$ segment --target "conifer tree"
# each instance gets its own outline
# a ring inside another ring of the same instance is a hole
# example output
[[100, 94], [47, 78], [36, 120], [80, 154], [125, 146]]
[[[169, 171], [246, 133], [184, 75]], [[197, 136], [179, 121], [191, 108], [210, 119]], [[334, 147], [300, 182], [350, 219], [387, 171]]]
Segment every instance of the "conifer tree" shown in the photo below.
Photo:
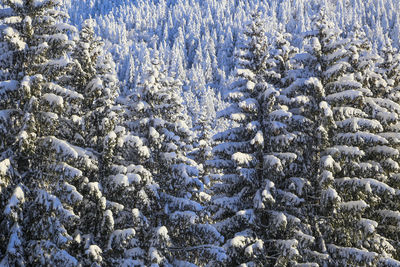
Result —
[[[19, 264], [23, 264], [24, 260], [23, 250], [21, 251], [22, 242], [21, 223], [23, 216], [21, 211], [23, 203], [18, 200], [16, 195], [12, 204], [10, 201], [18, 185], [17, 178], [18, 173], [15, 173], [16, 162], [15, 155], [12, 145], [18, 132], [16, 121], [20, 116], [17, 106], [16, 100], [18, 96], [16, 93], [17, 86], [13, 78], [15, 72], [8, 67], [13, 65], [13, 56], [25, 47], [18, 45], [18, 34], [11, 32], [7, 34], [4, 22], [1, 19], [0, 46], [0, 108], [1, 112], [0, 121], [0, 167], [0, 211], [2, 215], [0, 219], [0, 264], [7, 266]], [[19, 197], [21, 200], [24, 195], [20, 193]], [[2, 11], [12, 11], [4, 8]], [[15, 207], [15, 211], [11, 210], [11, 207]], [[10, 252], [9, 247], [14, 250]], [[7, 213], [4, 212], [7, 206]], [[11, 242], [12, 235], [14, 241]], [[11, 234], [13, 228], [14, 234]]]
[[290, 45], [290, 34], [277, 32], [274, 47], [271, 52], [266, 77], [271, 86], [264, 92], [265, 103], [264, 107], [265, 113], [263, 124], [264, 126], [266, 145], [264, 149], [264, 170], [263, 175], [268, 183], [274, 185], [269, 196], [259, 190], [259, 196], [266, 195], [260, 205], [265, 206], [264, 223], [268, 228], [265, 238], [270, 244], [270, 255], [277, 255], [274, 265], [285, 266], [298, 263], [313, 264], [322, 263], [326, 257], [318, 247], [317, 240], [314, 235], [315, 222], [309, 220], [308, 215], [313, 216], [314, 211], [310, 208], [309, 201], [313, 202], [315, 178], [318, 170], [314, 168], [312, 162], [318, 158], [318, 147], [323, 144], [324, 136], [319, 135], [327, 119], [322, 114], [323, 97], [324, 93], [318, 78], [304, 76], [309, 73], [308, 66], [296, 58], [300, 56], [296, 48]]
[[239, 46], [237, 53], [237, 65], [235, 79], [231, 85], [231, 90], [228, 95], [231, 105], [219, 114], [219, 118], [227, 118], [236, 123], [235, 127], [216, 134], [213, 139], [218, 143], [213, 149], [214, 159], [208, 162], [209, 166], [221, 170], [222, 174], [213, 184], [213, 194], [212, 205], [217, 228], [224, 236], [226, 240], [224, 246], [229, 256], [229, 265], [252, 264], [260, 264], [268, 262], [265, 256], [265, 244], [261, 237], [257, 209], [259, 208], [257, 199], [259, 194], [258, 189], [264, 185], [262, 173], [264, 138], [262, 127], [262, 110], [261, 95], [265, 82], [263, 77], [266, 67], [266, 60], [268, 55], [266, 38], [260, 14], [255, 13], [244, 31], [244, 40]]
[[391, 89], [387, 97], [394, 101], [399, 101], [399, 92], [398, 94], [400, 83], [400, 57], [398, 51], [398, 49], [393, 47], [390, 40], [389, 40], [385, 47], [383, 47], [380, 54], [380, 58], [377, 62], [377, 71], [384, 79], [387, 84]]
[[[375, 150], [387, 150], [382, 147], [389, 142], [379, 134], [383, 129], [381, 123], [368, 115], [366, 103], [371, 103], [370, 97], [380, 89], [371, 87], [369, 83], [376, 78], [367, 66], [372, 59], [369, 54], [363, 52], [368, 49], [367, 44], [357, 33], [348, 41], [339, 37], [340, 32], [329, 23], [322, 12], [314, 22], [314, 31], [311, 36], [310, 42], [312, 46], [310, 59], [314, 62], [315, 75], [319, 77], [326, 94], [325, 98], [333, 115], [334, 125], [330, 125], [325, 129], [326, 141], [324, 146], [320, 147], [319, 184], [316, 184], [316, 192], [320, 192], [320, 200], [321, 208], [317, 216], [322, 239], [326, 244], [331, 264], [353, 264], [357, 265], [374, 264], [390, 259], [394, 247], [374, 230], [378, 225], [371, 213], [379, 204], [379, 195], [386, 194], [379, 181], [380, 163], [379, 156], [374, 159]], [[383, 258], [377, 253], [383, 253]]]
[[[380, 131], [375, 131], [379, 136], [385, 138], [387, 142], [382, 145], [373, 145], [364, 150], [365, 154], [364, 160], [375, 166], [374, 171], [365, 170], [367, 178], [361, 187], [369, 183], [371, 188], [370, 197], [366, 201], [369, 206], [364, 215], [365, 218], [370, 220], [374, 225], [375, 229], [369, 232], [368, 240], [365, 245], [368, 249], [380, 254], [379, 259], [379, 264], [385, 264], [389, 266], [394, 266], [399, 263], [399, 250], [397, 249], [398, 239], [393, 224], [397, 224], [398, 218], [394, 215], [399, 208], [399, 199], [395, 193], [399, 188], [397, 173], [399, 169], [399, 164], [397, 146], [397, 142], [392, 138], [397, 134], [393, 133], [392, 126], [396, 124], [399, 116], [400, 106], [392, 98], [395, 94], [395, 81], [385, 77], [385, 72], [380, 73], [380, 69], [375, 67], [380, 58], [372, 52], [372, 43], [366, 38], [366, 34], [357, 26], [349, 37], [350, 41], [348, 50], [352, 52], [351, 61], [353, 72], [357, 74], [358, 79], [363, 86], [372, 92], [366, 99], [365, 111], [369, 118], [379, 121], [382, 127]], [[391, 217], [391, 223], [389, 223], [387, 217]], [[397, 68], [395, 64], [390, 67]], [[392, 72], [392, 77], [396, 79]]]
[[139, 159], [131, 159], [135, 162], [140, 162], [148, 170], [156, 184], [152, 187], [159, 190], [151, 202], [151, 208], [146, 212], [149, 228], [148, 237], [144, 245], [147, 249], [147, 262], [160, 265], [176, 264], [180, 261], [186, 261], [198, 264], [209, 262], [222, 262], [224, 258], [218, 245], [221, 237], [217, 231], [207, 223], [203, 223], [202, 214], [203, 207], [197, 202], [204, 187], [198, 176], [198, 172], [195, 162], [186, 156], [191, 148], [192, 133], [186, 125], [186, 121], [180, 96], [180, 82], [166, 76], [160, 69], [158, 59], [154, 58], [147, 76], [138, 88], [138, 92], [130, 96], [128, 119], [126, 124], [131, 133], [133, 138], [131, 147], [141, 148], [142, 153], [146, 151], [146, 156]]
[[[16, 120], [15, 137], [7, 136], [1, 140], [11, 140], [9, 145], [14, 151], [13, 161], [17, 162], [15, 184], [23, 179], [24, 184], [19, 184], [9, 202], [13, 212], [8, 211], [15, 224], [9, 223], [11, 238], [24, 234], [24, 243], [19, 245], [25, 249], [25, 258], [18, 260], [24, 264], [57, 265], [102, 264], [101, 244], [119, 235], [99, 235], [111, 227], [101, 221], [111, 220], [108, 208], [113, 205], [103, 197], [102, 187], [109, 172], [112, 153], [115, 146], [114, 130], [116, 115], [112, 108], [116, 92], [116, 77], [111, 59], [101, 53], [100, 43], [94, 39], [92, 28], [86, 23], [78, 41], [78, 46], [68, 38], [67, 32], [74, 32], [75, 28], [61, 21], [67, 16], [56, 9], [57, 5], [56, 1], [46, 1], [39, 3], [31, 1], [4, 1], [17, 16], [24, 17], [22, 21], [10, 19], [4, 34], [11, 60], [3, 69], [8, 69], [7, 83], [14, 83], [16, 95], [21, 97], [19, 101], [9, 102], [17, 105], [15, 109], [21, 114]], [[19, 227], [16, 215], [24, 212], [23, 227]], [[20, 48], [12, 45], [17, 40]], [[17, 211], [23, 206], [22, 212]]]
[[[67, 33], [75, 30], [75, 28], [61, 21], [67, 16], [54, 8], [58, 5], [55, 1], [46, 1], [38, 3], [33, 1], [2, 1], [11, 10], [10, 16], [6, 18], [2, 34], [8, 58], [2, 67], [6, 72], [5, 82], [12, 85], [12, 94], [6, 93], [4, 100], [8, 98], [7, 108], [13, 108], [19, 115], [11, 120], [10, 134], [4, 138], [13, 152], [10, 162], [14, 163], [14, 191], [4, 212], [14, 219], [14, 224], [10, 224], [10, 245], [7, 257], [17, 251], [12, 246], [19, 244], [25, 253], [19, 251], [18, 264], [27, 264], [58, 265], [62, 262], [70, 266], [78, 264], [76, 258], [70, 255], [68, 248], [73, 242], [71, 235], [78, 225], [79, 217], [75, 213], [72, 202], [79, 202], [81, 196], [74, 187], [69, 184], [72, 180], [82, 178], [83, 172], [90, 173], [95, 169], [95, 156], [59, 138], [59, 127], [63, 128], [62, 118], [67, 107], [83, 97], [66, 86], [69, 79], [67, 74], [72, 64], [67, 56], [75, 44], [69, 40]], [[23, 219], [15, 215], [24, 214]], [[20, 239], [15, 238], [24, 236]]]
[[76, 43], [72, 56], [74, 60], [74, 66], [70, 74], [72, 78], [71, 83], [75, 90], [83, 95], [83, 99], [76, 105], [75, 109], [70, 110], [71, 114], [67, 119], [71, 128], [64, 131], [67, 136], [73, 137], [72, 142], [85, 147], [98, 156], [97, 171], [82, 184], [75, 184], [75, 186], [80, 187], [87, 197], [82, 202], [79, 207], [82, 215], [80, 220], [79, 239], [75, 247], [81, 254], [80, 260], [86, 264], [132, 265], [137, 263], [136, 258], [122, 251], [134, 248], [135, 231], [132, 227], [134, 212], [128, 204], [131, 198], [127, 193], [132, 188], [123, 182], [127, 174], [127, 166], [121, 165], [118, 154], [122, 147], [124, 129], [120, 124], [118, 107], [114, 104], [118, 89], [118, 82], [115, 71], [115, 65], [110, 55], [103, 52], [103, 45], [100, 39], [94, 35], [94, 20], [85, 20]]

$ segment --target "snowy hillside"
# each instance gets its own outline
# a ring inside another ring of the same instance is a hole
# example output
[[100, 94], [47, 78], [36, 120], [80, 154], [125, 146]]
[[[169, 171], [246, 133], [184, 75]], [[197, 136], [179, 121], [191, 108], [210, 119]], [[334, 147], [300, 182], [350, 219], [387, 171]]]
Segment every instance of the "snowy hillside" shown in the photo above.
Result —
[[[64, 4], [68, 11], [72, 24], [79, 26], [83, 20], [92, 17], [97, 21], [96, 32], [104, 39], [110, 41], [111, 50], [119, 63], [118, 70], [120, 80], [127, 81], [132, 78], [126, 70], [130, 64], [129, 60], [134, 60], [135, 69], [134, 73], [139, 72], [137, 64], [145, 54], [145, 48], [157, 47], [165, 58], [166, 65], [170, 65], [173, 61], [171, 53], [182, 54], [184, 73], [180, 74], [186, 78], [190, 78], [190, 71], [193, 67], [194, 56], [201, 47], [203, 53], [208, 53], [211, 62], [217, 61], [219, 69], [224, 70], [225, 77], [230, 74], [233, 62], [227, 58], [217, 55], [227, 53], [232, 49], [234, 40], [241, 30], [243, 25], [250, 17], [253, 11], [258, 10], [262, 11], [262, 16], [267, 23], [267, 33], [271, 35], [282, 23], [286, 31], [295, 34], [301, 33], [310, 29], [312, 18], [318, 11], [320, 7], [326, 7], [328, 17], [345, 33], [357, 24], [362, 26], [367, 35], [375, 47], [380, 47], [385, 43], [388, 37], [392, 39], [395, 46], [399, 44], [400, 24], [400, 7], [396, 0], [352, 0], [326, 1], [285, 0], [247, 1], [235, 0], [213, 1], [195, 1], [191, 0], [177, 1], [85, 0], [64, 0]], [[294, 36], [296, 44], [300, 45], [300, 37]], [[207, 51], [206, 45], [214, 47], [215, 51]], [[179, 47], [178, 43], [183, 41], [185, 43]], [[214, 78], [205, 82], [215, 82]]]
[[397, 0], [204, 0], [169, 0], [0, 0], [0, 267], [23, 266], [273, 266], [400, 266], [400, 6]]
[[[112, 54], [116, 63], [117, 74], [122, 84], [124, 94], [135, 89], [137, 84], [141, 80], [143, 71], [143, 60], [149, 57], [152, 49], [156, 49], [170, 75], [180, 79], [183, 83], [185, 92], [184, 99], [192, 115], [196, 116], [198, 103], [202, 95], [224, 94], [235, 64], [233, 54], [244, 24], [249, 20], [252, 12], [259, 9], [266, 24], [266, 34], [272, 39], [274, 32], [283, 28], [292, 34], [293, 44], [302, 47], [302, 33], [310, 30], [313, 18], [321, 7], [326, 8], [328, 18], [346, 34], [356, 25], [362, 27], [375, 49], [381, 47], [391, 38], [394, 47], [399, 47], [400, 38], [400, 7], [396, 0], [343, 0], [337, 1], [273, 0], [263, 1], [253, 0], [195, 1], [191, 0], [177, 1], [82, 0], [64, 0], [64, 6], [68, 11], [72, 24], [79, 27], [83, 20], [91, 17], [97, 21], [96, 32], [106, 41], [106, 47]], [[212, 109], [219, 109], [223, 104], [219, 101], [214, 101]]]

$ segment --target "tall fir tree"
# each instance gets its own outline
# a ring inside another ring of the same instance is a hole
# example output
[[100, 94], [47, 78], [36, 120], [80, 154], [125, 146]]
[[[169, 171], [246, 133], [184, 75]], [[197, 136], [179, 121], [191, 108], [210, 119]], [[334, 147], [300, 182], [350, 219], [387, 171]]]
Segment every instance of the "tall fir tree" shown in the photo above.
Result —
[[266, 144], [264, 150], [264, 170], [263, 175], [273, 186], [272, 194], [263, 203], [266, 207], [264, 216], [265, 220], [264, 224], [269, 227], [265, 238], [269, 241], [272, 255], [276, 255], [275, 266], [287, 266], [293, 264], [307, 264], [311, 265], [322, 264], [327, 256], [321, 248], [315, 235], [316, 227], [315, 222], [308, 217], [315, 213], [313, 206], [315, 194], [315, 183], [318, 170], [313, 164], [319, 157], [319, 147], [323, 146], [325, 141], [324, 128], [329, 121], [328, 117], [324, 115], [325, 104], [323, 101], [324, 91], [318, 78], [306, 76], [310, 71], [309, 66], [300, 60], [301, 55], [290, 43], [291, 34], [280, 32], [276, 34], [275, 41], [268, 64], [266, 78], [271, 86], [264, 92], [266, 114], [263, 122]]
[[131, 148], [143, 146], [142, 151], [146, 151], [146, 157], [139, 159], [131, 159], [135, 162], [140, 162], [150, 173], [158, 188], [158, 193], [151, 202], [152, 208], [146, 212], [151, 238], [147, 238], [144, 245], [147, 249], [147, 264], [169, 265], [184, 261], [200, 264], [204, 264], [208, 262], [220, 263], [224, 261], [222, 250], [218, 245], [222, 237], [214, 228], [203, 220], [203, 208], [198, 202], [204, 187], [198, 176], [198, 170], [195, 162], [185, 155], [191, 150], [191, 141], [194, 135], [187, 126], [180, 95], [181, 82], [167, 76], [160, 69], [159, 61], [156, 55], [148, 69], [148, 74], [135, 93], [130, 96], [128, 118], [126, 124], [134, 139]]
[[79, 102], [75, 111], [68, 119], [71, 128], [69, 133], [65, 131], [66, 135], [72, 137], [75, 143], [85, 147], [90, 151], [98, 156], [98, 167], [97, 172], [82, 184], [76, 186], [81, 188], [87, 197], [82, 202], [80, 206], [81, 218], [81, 226], [79, 230], [79, 239], [75, 248], [81, 251], [81, 260], [84, 264], [95, 265], [132, 265], [137, 264], [136, 258], [132, 256], [130, 251], [135, 247], [136, 233], [132, 226], [133, 218], [135, 213], [130, 206], [126, 205], [131, 199], [128, 193], [132, 188], [123, 182], [128, 170], [126, 166], [120, 165], [119, 152], [122, 148], [124, 130], [120, 123], [120, 109], [115, 104], [115, 99], [118, 93], [118, 82], [115, 71], [115, 64], [109, 54], [103, 52], [104, 46], [100, 39], [94, 35], [94, 20], [85, 20], [72, 55], [74, 62], [74, 67], [71, 71], [72, 83], [76, 91], [83, 95], [83, 99]]
[[265, 253], [265, 246], [260, 225], [262, 219], [259, 213], [258, 209], [262, 208], [259, 204], [260, 193], [258, 189], [266, 186], [268, 191], [272, 183], [265, 184], [262, 174], [264, 138], [262, 126], [263, 112], [262, 93], [265, 88], [265, 82], [264, 78], [268, 53], [267, 40], [265, 35], [263, 22], [259, 13], [254, 13], [251, 20], [245, 28], [243, 38], [236, 53], [237, 65], [235, 79], [232, 83], [228, 97], [231, 105], [219, 113], [219, 118], [227, 118], [234, 122], [235, 126], [215, 135], [213, 140], [217, 143], [213, 149], [214, 159], [207, 161], [210, 167], [221, 170], [221, 175], [215, 176], [217, 180], [212, 181], [213, 185], [213, 196], [212, 201], [213, 219], [217, 228], [224, 236], [226, 240], [224, 246], [228, 253], [230, 266], [243, 264], [256, 265], [269, 262], [268, 257]]
[[[117, 116], [112, 109], [116, 92], [117, 81], [111, 57], [101, 54], [101, 46], [94, 38], [90, 25], [85, 24], [78, 40], [78, 46], [68, 38], [68, 32], [76, 31], [74, 27], [62, 22], [67, 16], [57, 9], [57, 1], [46, 1], [39, 3], [31, 1], [4, 1], [13, 11], [14, 19], [9, 18], [4, 33], [3, 47], [8, 46], [9, 61], [2, 69], [7, 70], [6, 82], [15, 84], [13, 95], [21, 100], [7, 101], [17, 106], [15, 108], [20, 114], [13, 129], [17, 132], [14, 137], [9, 135], [2, 139], [7, 141], [14, 152], [12, 159], [16, 167], [13, 183], [17, 185], [4, 210], [15, 223], [6, 222], [10, 236], [10, 244], [3, 259], [6, 265], [14, 264], [9, 259], [15, 260], [13, 254], [19, 254], [18, 263], [32, 265], [74, 266], [81, 264], [102, 264], [102, 250], [107, 242], [119, 235], [113, 232], [108, 235], [99, 236], [110, 226], [102, 222], [109, 220], [111, 202], [107, 202], [103, 194], [102, 184], [105, 184], [115, 143], [113, 132]], [[24, 213], [24, 218], [19, 221], [17, 215]], [[11, 45], [17, 40], [20, 48]], [[19, 21], [18, 16], [25, 18]]]
[[319, 77], [326, 94], [325, 99], [328, 104], [333, 115], [334, 124], [326, 128], [327, 142], [320, 149], [319, 173], [320, 178], [318, 187], [320, 192], [320, 210], [317, 214], [318, 221], [322, 222], [319, 227], [330, 257], [329, 264], [353, 264], [357, 265], [372, 264], [381, 264], [388, 259], [391, 260], [391, 254], [394, 250], [392, 245], [375, 230], [378, 225], [374, 219], [373, 212], [380, 204], [380, 195], [388, 192], [379, 181], [380, 171], [380, 160], [378, 154], [383, 151], [388, 152], [383, 147], [388, 143], [386, 139], [379, 135], [383, 129], [380, 122], [368, 115], [367, 108], [373, 94], [382, 89], [370, 86], [369, 81], [377, 79], [367, 66], [372, 59], [369, 54], [364, 52], [368, 49], [367, 43], [355, 32], [355, 36], [347, 40], [340, 38], [340, 31], [327, 21], [323, 12], [315, 19], [310, 41], [312, 45], [310, 58], [314, 65], [315, 75]]
[[[32, 1], [2, 1], [10, 9], [9, 16], [5, 18], [2, 34], [3, 43], [7, 48], [7, 60], [3, 62], [2, 69], [6, 71], [5, 82], [13, 85], [8, 87], [10, 94], [6, 92], [6, 109], [13, 109], [19, 115], [9, 120], [13, 123], [10, 134], [4, 138], [13, 152], [11, 159], [16, 174], [13, 180], [15, 188], [4, 211], [14, 223], [8, 222], [8, 229], [11, 233], [6, 253], [2, 261], [7, 265], [15, 264], [15, 254], [18, 253], [18, 264], [60, 265], [62, 261], [67, 266], [78, 265], [77, 259], [69, 254], [68, 247], [74, 242], [71, 235], [78, 225], [79, 217], [75, 214], [70, 201], [79, 201], [81, 195], [68, 183], [72, 180], [81, 178], [83, 171], [89, 173], [95, 169], [95, 156], [60, 139], [58, 129], [64, 126], [61, 122], [67, 107], [82, 96], [71, 90], [67, 85], [69, 79], [67, 73], [73, 65], [68, 56], [75, 43], [68, 38], [68, 32], [74, 32], [75, 28], [61, 21], [68, 16], [56, 9], [57, 3], [53, 1], [36, 2]], [[17, 219], [22, 213], [24, 218]]]
[[[352, 51], [351, 62], [353, 72], [356, 73], [359, 81], [363, 86], [371, 91], [371, 94], [366, 97], [365, 110], [369, 118], [377, 121], [381, 124], [382, 130], [373, 132], [384, 138], [388, 141], [382, 145], [374, 145], [365, 150], [365, 161], [375, 166], [375, 171], [365, 180], [364, 185], [369, 183], [371, 187], [372, 196], [367, 203], [369, 207], [366, 211], [364, 217], [374, 223], [375, 231], [370, 231], [365, 247], [379, 254], [378, 258], [379, 264], [383, 264], [389, 266], [395, 266], [399, 264], [398, 236], [394, 230], [393, 224], [397, 224], [398, 218], [394, 215], [399, 208], [399, 198], [395, 195], [399, 189], [399, 185], [397, 175], [399, 168], [397, 141], [392, 137], [396, 136], [391, 127], [396, 124], [400, 109], [399, 104], [392, 98], [395, 94], [396, 78], [392, 73], [394, 80], [384, 76], [385, 72], [381, 73], [378, 62], [381, 60], [372, 50], [372, 45], [360, 27], [356, 27], [349, 37], [349, 43], [347, 50]], [[396, 65], [391, 62], [389, 64], [396, 69]], [[387, 217], [391, 217], [390, 222], [388, 222]]]

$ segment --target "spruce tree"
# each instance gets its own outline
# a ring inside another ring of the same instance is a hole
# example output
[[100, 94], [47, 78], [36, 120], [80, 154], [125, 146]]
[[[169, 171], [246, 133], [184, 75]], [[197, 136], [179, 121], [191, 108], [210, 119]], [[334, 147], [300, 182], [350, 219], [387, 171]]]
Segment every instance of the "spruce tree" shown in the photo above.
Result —
[[86, 197], [79, 207], [81, 213], [79, 235], [79, 241], [74, 248], [80, 252], [80, 260], [85, 264], [92, 265], [137, 264], [136, 259], [127, 252], [123, 252], [134, 248], [135, 232], [132, 225], [134, 213], [130, 207], [125, 205], [131, 198], [125, 193], [132, 189], [122, 181], [127, 171], [126, 166], [121, 165], [118, 153], [122, 148], [124, 128], [120, 125], [120, 109], [114, 104], [118, 91], [118, 81], [115, 71], [115, 64], [109, 54], [103, 52], [104, 48], [103, 43], [94, 33], [94, 20], [85, 20], [72, 55], [74, 65], [70, 74], [71, 78], [70, 82], [76, 91], [83, 95], [83, 97], [66, 119], [70, 128], [64, 130], [65, 137], [70, 136], [71, 142], [84, 147], [98, 156], [97, 171], [83, 183], [74, 184], [84, 192]]
[[81, 196], [69, 182], [82, 177], [82, 171], [92, 172], [96, 167], [94, 164], [95, 156], [59, 138], [58, 128], [64, 126], [60, 122], [69, 104], [83, 97], [67, 88], [68, 77], [67, 73], [71, 66], [68, 56], [74, 44], [68, 37], [68, 32], [75, 31], [75, 28], [62, 22], [66, 15], [55, 9], [57, 3], [53, 1], [36, 2], [32, 1], [2, 1], [11, 10], [10, 15], [4, 19], [4, 27], [2, 32], [3, 44], [6, 49], [7, 60], [3, 62], [2, 70], [4, 82], [13, 85], [12, 94], [6, 93], [3, 99], [7, 101], [6, 108], [16, 110], [19, 115], [11, 120], [10, 135], [2, 137], [4, 141], [8, 142], [7, 147], [13, 151], [10, 160], [15, 168], [13, 182], [15, 188], [4, 211], [10, 220], [8, 226], [10, 245], [4, 259], [9, 265], [14, 263], [9, 259], [15, 260], [15, 254], [19, 253], [18, 264], [60, 265], [62, 263], [69, 266], [78, 264], [77, 259], [70, 255], [68, 248], [73, 242], [72, 234], [79, 221], [79, 217], [74, 212], [72, 201], [79, 201]]
[[198, 177], [198, 170], [195, 162], [186, 156], [191, 149], [191, 141], [194, 135], [187, 126], [180, 95], [181, 82], [169, 77], [160, 69], [159, 60], [155, 56], [148, 71], [148, 75], [137, 89], [137, 93], [132, 94], [128, 103], [129, 112], [126, 124], [131, 134], [131, 147], [146, 154], [140, 157], [131, 159], [136, 164], [140, 164], [148, 170], [156, 184], [151, 187], [157, 191], [150, 203], [151, 208], [144, 213], [149, 223], [147, 239], [143, 240], [147, 255], [146, 262], [160, 265], [177, 264], [181, 261], [203, 264], [210, 262], [217, 264], [224, 261], [224, 257], [218, 245], [221, 237], [215, 229], [203, 220], [202, 210], [204, 209], [198, 202], [204, 186]]
[[264, 171], [263, 175], [269, 183], [275, 186], [269, 197], [265, 199], [266, 212], [264, 216], [265, 220], [264, 224], [268, 226], [266, 237], [270, 244], [271, 255], [277, 255], [274, 263], [277, 267], [303, 263], [313, 265], [322, 263], [326, 258], [323, 249], [319, 248], [318, 241], [314, 233], [316, 229], [315, 221], [309, 219], [315, 214], [313, 206], [316, 187], [315, 182], [318, 171], [313, 163], [319, 156], [319, 149], [325, 141], [325, 137], [321, 134], [329, 120], [323, 113], [325, 108], [323, 100], [324, 92], [318, 77], [308, 77], [309, 66], [300, 60], [302, 58], [297, 49], [290, 45], [290, 33], [276, 33], [274, 48], [271, 52], [266, 77], [270, 85], [264, 94], [265, 104], [264, 128], [266, 144], [264, 150]]
[[229, 265], [252, 264], [260, 264], [268, 262], [265, 252], [265, 245], [262, 237], [258, 209], [262, 208], [259, 204], [260, 193], [258, 189], [264, 186], [268, 192], [273, 183], [265, 184], [262, 175], [264, 138], [262, 127], [262, 108], [261, 93], [264, 88], [265, 82], [263, 77], [266, 67], [266, 60], [268, 55], [266, 38], [260, 14], [255, 13], [245, 29], [243, 39], [239, 46], [236, 54], [237, 64], [235, 79], [232, 83], [228, 97], [231, 105], [219, 113], [219, 118], [229, 118], [236, 126], [214, 135], [214, 141], [218, 143], [213, 149], [214, 159], [207, 162], [210, 167], [221, 170], [221, 175], [213, 183], [213, 196], [212, 200], [213, 218], [216, 222], [217, 228], [226, 238], [224, 247], [229, 255]]
[[[372, 61], [370, 54], [366, 53], [369, 45], [356, 32], [354, 36], [348, 40], [340, 38], [340, 32], [329, 22], [322, 13], [315, 19], [310, 41], [312, 47], [309, 59], [313, 62], [315, 76], [319, 77], [326, 94], [325, 99], [333, 114], [334, 125], [329, 125], [325, 129], [326, 141], [324, 146], [320, 147], [319, 174], [320, 180], [316, 192], [320, 192], [320, 209], [317, 216], [322, 239], [326, 244], [327, 250], [330, 256], [329, 264], [353, 264], [357, 265], [380, 264], [391, 258], [394, 249], [392, 245], [375, 230], [378, 224], [375, 220], [374, 212], [381, 204], [379, 199], [391, 191], [380, 182], [382, 154], [393, 150], [384, 148], [389, 142], [379, 134], [384, 130], [380, 122], [368, 114], [368, 105], [374, 101], [369, 97], [383, 89], [371, 85], [378, 77], [367, 67]], [[379, 256], [382, 252], [383, 257]]]
[[[23, 50], [24, 45], [20, 43], [19, 35], [9, 30], [8, 35], [3, 20], [1, 20], [0, 45], [0, 108], [1, 112], [0, 121], [0, 156], [0, 166], [1, 171], [0, 176], [0, 211], [2, 215], [0, 218], [0, 264], [7, 266], [15, 265], [24, 263], [23, 240], [21, 229], [23, 214], [21, 211], [23, 207], [24, 194], [20, 192], [17, 179], [18, 173], [14, 172], [17, 165], [15, 158], [15, 152], [12, 147], [15, 137], [18, 132], [18, 125], [16, 122], [21, 115], [18, 109], [17, 102], [17, 82], [13, 79], [15, 72], [8, 67], [13, 65], [13, 56]], [[7, 214], [5, 212], [7, 206]]]
[[14, 85], [13, 93], [3, 96], [5, 108], [14, 108], [20, 116], [5, 122], [14, 124], [8, 135], [2, 137], [2, 142], [8, 142], [7, 146], [12, 152], [9, 161], [14, 164], [14, 172], [4, 169], [4, 173], [12, 173], [13, 177], [14, 189], [6, 207], [5, 231], [9, 233], [10, 246], [3, 259], [6, 264], [13, 264], [17, 259], [20, 264], [36, 265], [73, 266], [80, 264], [102, 264], [101, 248], [108, 236], [99, 236], [109, 225], [100, 222], [108, 220], [112, 204], [104, 199], [102, 186], [105, 182], [106, 169], [110, 169], [110, 160], [115, 141], [113, 137], [116, 114], [111, 110], [116, 92], [116, 78], [110, 58], [101, 54], [99, 44], [92, 40], [86, 24], [78, 42], [78, 47], [68, 38], [68, 32], [76, 32], [75, 28], [61, 21], [68, 17], [57, 9], [57, 1], [46, 1], [39, 3], [32, 1], [3, 1], [11, 9], [16, 19], [6, 18], [3, 36], [2, 48], [6, 49], [8, 57], [3, 63], [2, 70], [4, 83]]
[[[352, 52], [351, 61], [353, 72], [356, 73], [359, 81], [363, 86], [371, 91], [371, 95], [366, 98], [365, 112], [367, 113], [369, 118], [379, 121], [382, 127], [381, 131], [375, 131], [379, 136], [385, 138], [387, 142], [382, 145], [374, 145], [365, 150], [365, 155], [364, 160], [376, 167], [373, 173], [366, 171], [367, 178], [363, 184], [370, 184], [372, 196], [367, 203], [369, 207], [366, 211], [364, 217], [372, 222], [375, 228], [369, 232], [368, 240], [365, 245], [370, 250], [377, 252], [379, 255], [379, 264], [384, 264], [388, 266], [395, 266], [399, 264], [398, 235], [393, 224], [397, 224], [396, 216], [393, 216], [399, 208], [399, 199], [395, 192], [400, 189], [397, 174], [399, 167], [397, 141], [392, 137], [396, 136], [391, 127], [396, 124], [399, 116], [400, 107], [393, 97], [396, 93], [395, 84], [396, 76], [392, 73], [379, 72], [382, 70], [377, 64], [380, 60], [379, 56], [374, 54], [371, 43], [367, 38], [365, 33], [357, 26], [349, 37], [350, 41], [348, 50]], [[389, 66], [397, 68], [393, 61], [383, 65]], [[393, 80], [385, 75], [392, 76]], [[391, 216], [390, 220], [386, 219]]]

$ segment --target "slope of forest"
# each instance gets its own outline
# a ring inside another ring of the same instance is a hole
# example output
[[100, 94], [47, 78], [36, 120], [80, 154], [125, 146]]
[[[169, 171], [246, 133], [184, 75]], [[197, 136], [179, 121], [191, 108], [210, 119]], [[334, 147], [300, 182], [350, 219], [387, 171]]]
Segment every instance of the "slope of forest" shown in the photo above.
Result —
[[238, 39], [244, 25], [254, 11], [259, 9], [266, 24], [266, 35], [271, 38], [274, 32], [282, 28], [293, 34], [292, 41], [296, 46], [302, 46], [301, 33], [311, 29], [312, 19], [321, 7], [326, 8], [329, 19], [346, 34], [356, 25], [360, 25], [363, 29], [375, 48], [383, 46], [390, 37], [394, 47], [399, 47], [400, 25], [400, 8], [396, 0], [341, 0], [337, 1], [323, 0], [308, 1], [302, 0], [270, 0], [262, 1], [254, 0], [194, 1], [190, 0], [178, 1], [138, 1], [122, 0], [114, 1], [92, 0], [64, 0], [64, 6], [69, 13], [72, 24], [78, 27], [84, 19], [93, 18], [98, 22], [95, 27], [96, 33], [106, 41], [106, 48], [113, 54], [119, 78], [125, 91], [135, 90], [136, 84], [140, 81], [143, 70], [143, 60], [148, 57], [152, 48], [159, 51], [162, 62], [170, 75], [181, 79], [184, 84], [184, 100], [188, 107], [189, 112], [195, 120], [201, 100], [201, 96], [207, 95], [209, 116], [215, 118], [215, 111], [224, 107], [217, 94], [225, 92], [235, 64], [233, 54]]
[[400, 7], [396, 0], [265, 0], [150, 1], [140, 0], [0, 0], [0, 266], [321, 266], [400, 266]]

